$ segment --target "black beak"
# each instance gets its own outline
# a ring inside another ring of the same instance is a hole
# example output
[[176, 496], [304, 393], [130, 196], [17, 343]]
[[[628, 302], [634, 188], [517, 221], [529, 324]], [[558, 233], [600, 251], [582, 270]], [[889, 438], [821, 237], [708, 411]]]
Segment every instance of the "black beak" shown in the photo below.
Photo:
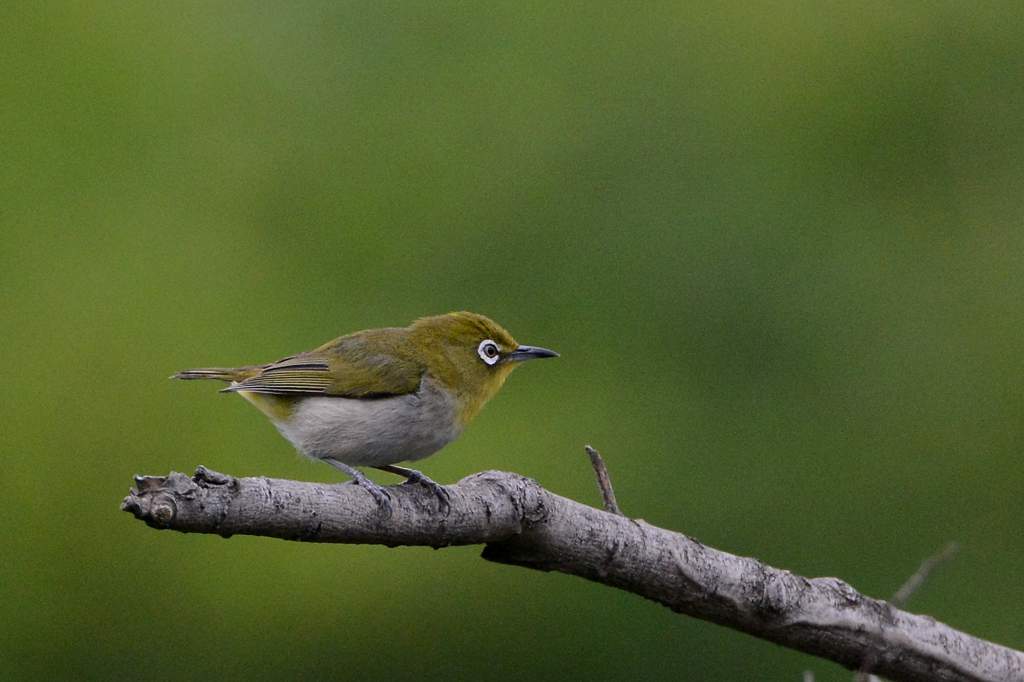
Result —
[[508, 362], [519, 362], [534, 359], [542, 358], [559, 357], [557, 352], [545, 348], [525, 345], [520, 345], [513, 351], [505, 356], [504, 360]]

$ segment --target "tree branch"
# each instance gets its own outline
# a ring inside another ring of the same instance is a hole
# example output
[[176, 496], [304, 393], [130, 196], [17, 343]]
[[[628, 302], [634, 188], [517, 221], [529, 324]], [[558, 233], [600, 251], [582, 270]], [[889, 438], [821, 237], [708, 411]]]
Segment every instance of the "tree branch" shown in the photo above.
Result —
[[932, 619], [899, 610], [888, 603], [867, 597], [837, 578], [807, 578], [705, 546], [691, 537], [587, 506], [549, 492], [534, 481], [516, 474], [492, 471], [475, 474], [447, 488], [451, 494], [449, 514], [440, 513], [435, 496], [416, 484], [391, 487], [392, 515], [384, 516], [368, 492], [351, 484], [325, 484], [263, 478], [234, 478], [199, 467], [193, 479], [177, 472], [165, 477], [136, 477], [136, 485], [121, 506], [152, 527], [191, 532], [258, 535], [301, 541], [432, 546], [484, 544], [484, 559], [547, 571], [555, 570], [623, 589], [663, 604], [674, 611], [718, 623], [797, 650], [830, 659], [856, 671], [868, 659], [874, 672], [897, 680], [979, 680], [1008, 682], [1024, 680], [1024, 653], [964, 634]]

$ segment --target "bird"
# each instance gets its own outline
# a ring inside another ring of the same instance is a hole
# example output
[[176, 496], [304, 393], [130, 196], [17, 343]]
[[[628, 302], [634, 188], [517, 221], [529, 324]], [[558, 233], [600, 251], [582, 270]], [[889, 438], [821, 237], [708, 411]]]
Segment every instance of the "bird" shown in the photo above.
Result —
[[457, 438], [490, 399], [500, 390], [512, 370], [528, 360], [559, 357], [559, 353], [542, 347], [519, 344], [508, 331], [485, 315], [463, 311], [419, 318], [407, 326], [362, 330], [333, 339], [314, 349], [285, 357], [269, 364], [189, 369], [172, 374], [172, 380], [220, 380], [230, 384], [220, 392], [237, 393], [261, 411], [301, 454], [334, 466], [371, 494], [381, 508], [390, 514], [390, 495], [356, 467], [370, 467], [401, 476], [430, 490], [446, 508], [450, 497], [446, 489], [421, 472], [397, 464], [429, 457]]

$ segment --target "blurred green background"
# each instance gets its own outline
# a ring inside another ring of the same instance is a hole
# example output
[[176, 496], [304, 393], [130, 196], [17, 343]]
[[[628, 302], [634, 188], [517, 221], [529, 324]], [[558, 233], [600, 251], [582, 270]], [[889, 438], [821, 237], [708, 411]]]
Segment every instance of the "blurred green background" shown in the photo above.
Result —
[[422, 467], [442, 483], [491, 467], [522, 472], [563, 494], [595, 505], [599, 500], [583, 444], [602, 449], [626, 512], [805, 575], [838, 575], [873, 596], [888, 597], [924, 558], [952, 539], [963, 547], [909, 606], [1006, 646], [1024, 647], [1022, 563], [1024, 243], [1024, 16], [1020, 3], [319, 3], [3, 3], [0, 196], [0, 346], [5, 364], [0, 575], [0, 678], [219, 675], [226, 678], [382, 678], [796, 679], [809, 667], [823, 680], [850, 679], [842, 669], [583, 580], [484, 563], [477, 547], [434, 550], [318, 545], [155, 532], [118, 510], [134, 474], [191, 471], [198, 463], [233, 474], [341, 481], [331, 468], [301, 459], [256, 410], [210, 385], [166, 380], [182, 367], [269, 361], [351, 331], [461, 308], [489, 314], [524, 341], [557, 348], [563, 358], [520, 370], [462, 438]]

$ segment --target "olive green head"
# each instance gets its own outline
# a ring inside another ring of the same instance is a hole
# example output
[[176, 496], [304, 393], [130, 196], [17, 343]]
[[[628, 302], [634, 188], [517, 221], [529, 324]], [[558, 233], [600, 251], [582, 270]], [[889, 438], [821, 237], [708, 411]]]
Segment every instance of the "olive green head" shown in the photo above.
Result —
[[524, 361], [541, 358], [558, 357], [556, 352], [543, 348], [519, 344], [508, 331], [484, 315], [463, 311], [418, 319], [409, 328], [410, 342], [430, 373], [456, 394], [460, 407], [460, 419], [464, 424], [474, 417], [487, 401], [497, 393], [512, 370]]

